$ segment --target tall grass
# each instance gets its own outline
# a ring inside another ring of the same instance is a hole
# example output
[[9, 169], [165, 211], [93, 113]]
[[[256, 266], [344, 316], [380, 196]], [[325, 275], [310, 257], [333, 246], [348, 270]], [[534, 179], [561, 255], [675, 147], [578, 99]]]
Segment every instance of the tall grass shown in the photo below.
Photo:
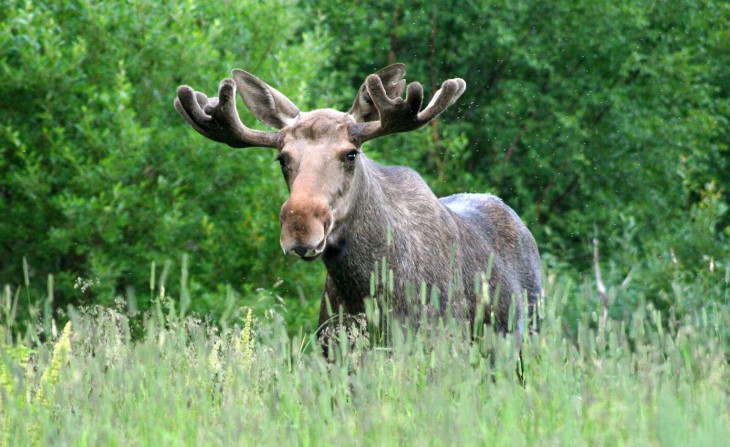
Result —
[[[156, 308], [146, 316], [130, 318], [126, 307], [70, 309], [62, 332], [53, 320], [49, 334], [43, 335], [45, 318], [38, 317], [40, 337], [10, 337], [8, 320], [2, 323], [0, 438], [3, 445], [507, 445], [651, 445], [704, 446], [725, 445], [730, 437], [730, 316], [725, 308], [715, 305], [667, 324], [659, 313], [642, 306], [626, 321], [609, 320], [604, 333], [597, 332], [594, 315], [587, 313], [570, 322], [563, 321], [575, 288], [568, 280], [553, 276], [547, 281], [542, 332], [522, 343], [525, 381], [522, 385], [516, 373], [518, 354], [516, 339], [487, 332], [475, 341], [468, 338], [460, 321], [440, 320], [420, 331], [393, 324], [387, 346], [367, 337], [366, 332], [345, 337], [331, 352], [332, 361], [322, 357], [312, 334], [288, 335], [282, 318], [274, 312], [254, 318], [250, 313], [240, 325], [211, 323], [183, 313], [162, 292]], [[6, 290], [4, 299], [11, 307], [18, 294]], [[135, 323], [144, 337], [133, 337]]]

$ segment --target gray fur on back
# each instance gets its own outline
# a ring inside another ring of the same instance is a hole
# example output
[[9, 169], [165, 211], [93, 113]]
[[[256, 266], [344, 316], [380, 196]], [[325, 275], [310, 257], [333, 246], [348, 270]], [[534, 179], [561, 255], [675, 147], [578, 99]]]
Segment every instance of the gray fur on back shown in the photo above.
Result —
[[[496, 290], [496, 286], [500, 285], [500, 294], [494, 314], [496, 327], [501, 330], [505, 330], [512, 294], [520, 298], [517, 302], [521, 305], [525, 292], [528, 298], [529, 312], [528, 316], [531, 324], [541, 290], [539, 253], [533, 236], [515, 212], [499, 198], [490, 194], [457, 194], [439, 199], [441, 203], [454, 213], [469, 229], [469, 233], [461, 242], [469, 245], [473, 243], [493, 256], [493, 268], [491, 290]], [[518, 330], [522, 331], [521, 320], [522, 314], [518, 313]], [[477, 268], [483, 265], [483, 254], [479, 256]], [[516, 311], [522, 312], [521, 306]], [[531, 330], [539, 329], [531, 326]]]
[[[533, 237], [513, 210], [496, 197], [488, 194], [456, 194], [439, 200], [416, 172], [408, 168], [382, 166], [362, 156], [352, 187], [359, 191], [351, 213], [338, 221], [330, 236], [323, 258], [328, 271], [325, 292], [335, 310], [341, 306], [346, 313], [354, 314], [364, 311], [364, 299], [370, 295], [370, 276], [376, 263], [386, 256], [394, 274], [395, 288], [392, 305], [398, 315], [408, 318], [415, 310], [406, 298], [406, 290], [417, 290], [422, 281], [439, 291], [441, 313], [448, 307], [455, 317], [473, 321], [476, 313], [476, 278], [485, 272], [492, 256], [492, 273], [489, 282], [491, 291], [499, 290], [499, 297], [492, 297], [492, 306], [485, 311], [486, 320], [499, 331], [507, 331], [509, 308], [515, 296], [517, 305], [517, 332], [521, 337], [525, 317], [522, 307], [522, 297], [527, 293], [531, 314], [541, 292], [538, 251]], [[328, 318], [323, 296], [320, 324]], [[391, 232], [392, 246], [387, 245], [388, 226]], [[488, 321], [493, 313], [495, 321]], [[449, 301], [449, 289], [453, 292]]]

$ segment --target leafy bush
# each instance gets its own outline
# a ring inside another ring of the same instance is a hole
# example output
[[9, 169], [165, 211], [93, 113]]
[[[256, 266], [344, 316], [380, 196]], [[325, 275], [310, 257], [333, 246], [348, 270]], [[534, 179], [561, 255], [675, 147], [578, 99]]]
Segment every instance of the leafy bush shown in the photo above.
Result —
[[[0, 235], [0, 284], [19, 284], [24, 257], [39, 301], [48, 296], [43, 280], [53, 274], [54, 308], [63, 309], [67, 303], [111, 303], [120, 296], [145, 310], [156, 292], [148, 290], [150, 271], [186, 271], [185, 291], [176, 280], [165, 284], [177, 296], [193, 296], [191, 310], [218, 316], [246, 303], [262, 311], [273, 302], [287, 310], [291, 329], [314, 326], [324, 273], [322, 265], [291, 262], [279, 254], [277, 212], [287, 193], [271, 153], [264, 150], [235, 151], [201, 138], [178, 117], [171, 105], [176, 86], [185, 82], [210, 94], [233, 67], [247, 68], [280, 89], [304, 109], [329, 106], [346, 110], [365, 75], [398, 60], [409, 65], [409, 79], [422, 81], [431, 93], [446, 77], [463, 76], [469, 85], [460, 103], [427, 129], [366, 144], [365, 150], [378, 161], [415, 167], [439, 196], [464, 191], [497, 193], [519, 213], [534, 233], [547, 263], [591, 288], [591, 241], [597, 226], [607, 278], [616, 285], [632, 270], [631, 290], [612, 312], [630, 314], [645, 301], [659, 309], [689, 312], [706, 300], [678, 303], [677, 287], [702, 287], [694, 296], [708, 296], [723, 303], [723, 293], [711, 291], [728, 265], [729, 110], [728, 64], [730, 5], [712, 0], [648, 3], [640, 0], [625, 2], [472, 2], [455, 9], [450, 3], [385, 1], [363, 7], [361, 2], [299, 3], [293, 0], [218, 2], [191, 0], [112, 2], [0, 0]], [[22, 300], [19, 314], [33, 317], [32, 306]], [[244, 122], [254, 124], [253, 116], [241, 109]]]
[[[321, 268], [286, 263], [278, 250], [278, 206], [284, 201], [285, 190], [271, 153], [259, 150], [235, 151], [214, 145], [193, 132], [171, 107], [176, 85], [186, 82], [212, 94], [232, 67], [244, 67], [275, 83], [306, 108], [314, 105], [313, 95], [303, 94], [330, 87], [318, 72], [327, 59], [329, 38], [316, 30], [299, 32], [302, 15], [293, 2], [282, 1], [273, 6], [255, 2], [214, 3], [204, 2], [31, 2], [3, 1], [0, 34], [0, 125], [2, 144], [0, 187], [5, 199], [0, 202], [0, 246], [5, 254], [0, 270], [3, 283], [18, 282], [22, 257], [27, 255], [31, 279], [55, 274], [56, 305], [62, 308], [69, 302], [111, 303], [116, 296], [134, 295], [142, 308], [148, 305], [146, 286], [152, 261], [159, 267], [171, 260], [173, 269], [179, 269], [184, 255], [189, 255], [190, 285], [198, 298], [191, 306], [199, 311], [221, 312], [225, 291], [216, 285], [229, 283], [238, 295], [252, 293], [254, 287], [270, 287], [282, 278], [288, 295], [316, 295], [323, 279]], [[72, 287], [80, 280], [94, 286], [81, 291]]]
[[[700, 200], [706, 184], [714, 182], [721, 202], [728, 203], [728, 112], [730, 105], [728, 74], [730, 35], [723, 24], [730, 20], [730, 9], [726, 3], [706, 1], [659, 2], [555, 2], [475, 1], [454, 9], [449, 2], [408, 3], [392, 0], [371, 8], [356, 8], [356, 2], [312, 7], [327, 18], [325, 25], [337, 37], [332, 68], [348, 80], [395, 60], [409, 65], [409, 79], [421, 81], [431, 92], [446, 78], [458, 76], [467, 80], [467, 90], [456, 106], [427, 131], [366, 147], [386, 160], [416, 166], [440, 196], [460, 191], [493, 192], [512, 205], [536, 236], [540, 248], [582, 270], [590, 266], [590, 244], [596, 223], [604, 232], [619, 228], [626, 217], [640, 224], [634, 241], [646, 256], [654, 240], [673, 226], [687, 222], [692, 205]], [[620, 260], [617, 246], [610, 241], [606, 253]], [[718, 237], [730, 220], [717, 221]], [[727, 243], [720, 236], [715, 243]]]
[[[459, 75], [467, 81], [467, 90], [458, 105], [427, 131], [371, 144], [366, 149], [380, 159], [416, 166], [439, 196], [462, 191], [496, 193], [512, 206], [534, 232], [547, 266], [553, 271], [567, 272], [598, 300], [592, 269], [592, 239], [598, 236], [602, 249], [601, 263], [618, 295], [619, 286], [631, 271], [631, 281], [611, 305], [615, 316], [627, 316], [647, 302], [659, 309], [685, 314], [714, 302], [727, 304], [725, 270], [730, 264], [730, 216], [727, 212], [730, 180], [728, 117], [730, 95], [728, 74], [730, 35], [722, 24], [730, 19], [730, 6], [719, 2], [690, 0], [677, 3], [615, 2], [471, 2], [454, 9], [447, 2], [407, 3], [395, 0], [374, 8], [341, 8], [339, 4], [311, 8], [326, 17], [326, 28], [337, 37], [332, 67], [345, 78], [396, 61], [409, 65], [409, 79], [422, 81], [432, 92], [442, 80]], [[687, 290], [692, 302], [680, 298], [678, 290]]]

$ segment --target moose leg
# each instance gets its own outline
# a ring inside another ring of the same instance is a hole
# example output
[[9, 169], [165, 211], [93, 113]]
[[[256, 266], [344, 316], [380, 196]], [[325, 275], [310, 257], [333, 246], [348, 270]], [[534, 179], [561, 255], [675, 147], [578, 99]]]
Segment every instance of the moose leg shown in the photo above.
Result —
[[329, 276], [328, 276], [322, 298], [321, 304], [319, 324], [317, 331], [318, 340], [325, 356], [329, 356], [330, 347], [339, 344], [338, 337], [342, 335], [346, 336], [350, 348], [349, 352], [354, 353], [353, 349], [357, 346], [369, 345], [365, 313], [352, 308], [342, 297], [335, 287]]
[[336, 331], [334, 321], [339, 313], [341, 307], [344, 306], [344, 303], [328, 275], [326, 279], [325, 287], [323, 292], [321, 301], [319, 321], [316, 335], [325, 356], [328, 356], [329, 345], [336, 335]]
[[326, 281], [324, 290], [322, 295], [317, 335], [319, 336], [323, 329], [331, 318], [338, 315], [340, 308], [345, 304], [343, 303], [328, 274]]

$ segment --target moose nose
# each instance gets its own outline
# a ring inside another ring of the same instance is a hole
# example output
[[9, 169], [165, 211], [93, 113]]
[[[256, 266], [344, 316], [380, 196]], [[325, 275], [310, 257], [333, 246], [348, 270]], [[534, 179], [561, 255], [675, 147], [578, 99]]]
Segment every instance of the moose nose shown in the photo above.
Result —
[[328, 235], [332, 228], [333, 214], [326, 200], [320, 197], [311, 197], [300, 194], [293, 194], [282, 206], [280, 215], [281, 229], [280, 245], [286, 255], [297, 256], [305, 260], [313, 260], [317, 258], [323, 253]]
[[301, 257], [304, 257], [307, 253], [309, 251], [308, 247], [302, 246], [297, 246], [292, 249], [292, 250], [295, 254]]
[[286, 251], [286, 255], [295, 255], [305, 259], [310, 258], [314, 258], [322, 252], [323, 247], [316, 249], [303, 245], [298, 245]]

